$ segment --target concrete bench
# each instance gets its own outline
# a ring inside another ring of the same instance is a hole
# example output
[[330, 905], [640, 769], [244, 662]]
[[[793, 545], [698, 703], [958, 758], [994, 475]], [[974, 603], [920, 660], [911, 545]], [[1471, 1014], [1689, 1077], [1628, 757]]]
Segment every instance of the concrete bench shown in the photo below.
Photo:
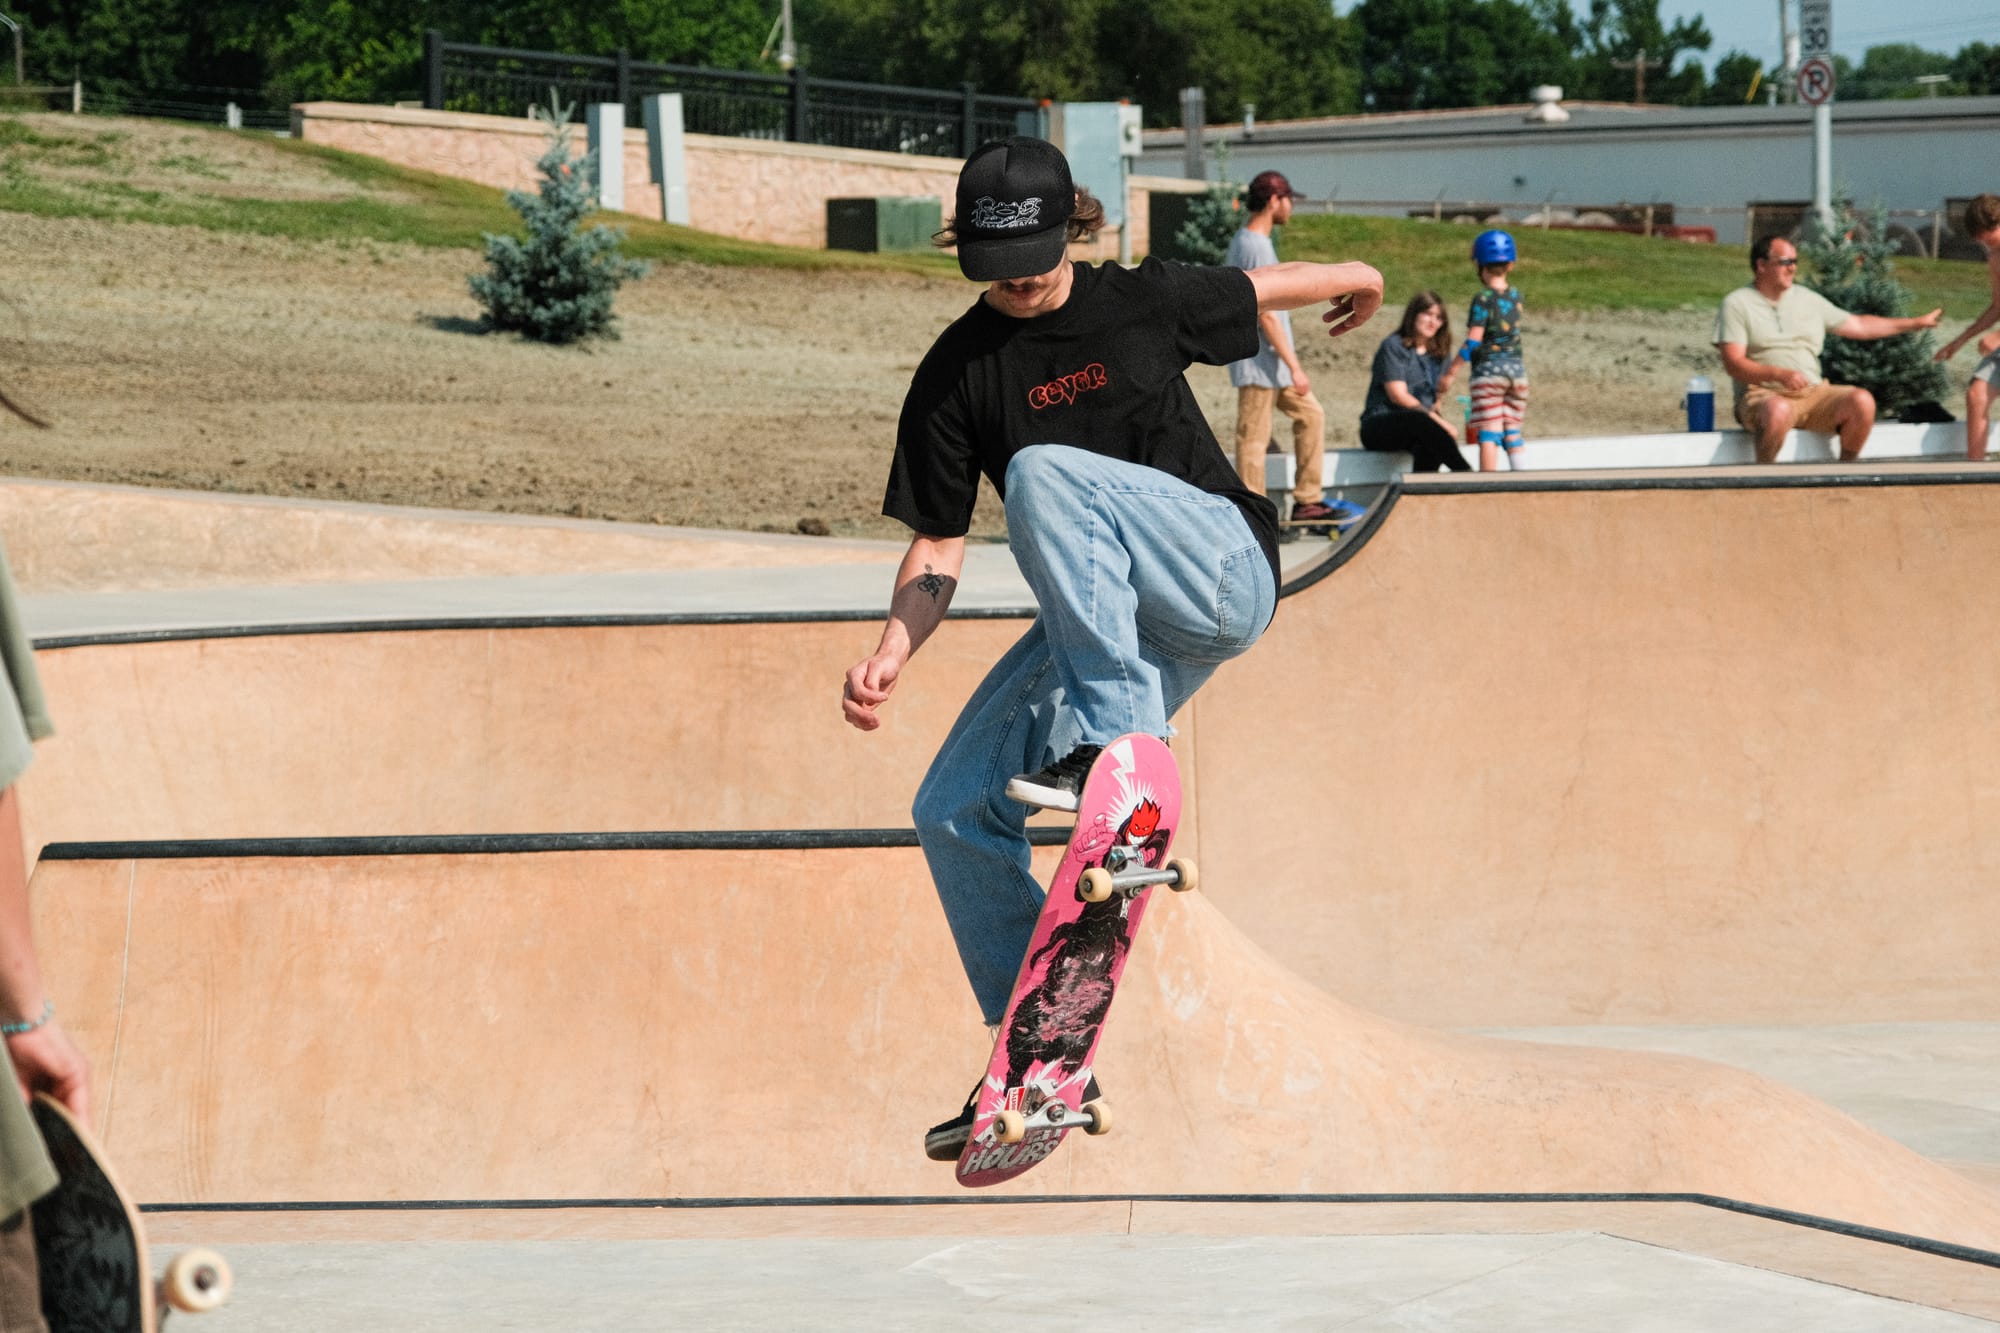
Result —
[[[1531, 439], [1523, 448], [1525, 470], [1547, 470], [1687, 468], [1754, 464], [1754, 445], [1747, 431], [1728, 430], [1712, 432]], [[1863, 461], [1964, 459], [1965, 428], [1962, 421], [1923, 425], [1891, 423], [1877, 424], [1862, 455]], [[1410, 455], [1354, 449], [1327, 450], [1323, 482], [1328, 490], [1384, 485], [1411, 468]], [[1838, 441], [1831, 435], [1791, 431], [1777, 458], [1778, 463], [1821, 463], [1838, 460]], [[1266, 494], [1276, 497], [1289, 494], [1296, 482], [1296, 459], [1288, 452], [1266, 455]], [[1466, 459], [1477, 466], [1477, 446], [1460, 446]], [[2000, 424], [1994, 425], [1991, 436], [1996, 456], [2000, 456]]]

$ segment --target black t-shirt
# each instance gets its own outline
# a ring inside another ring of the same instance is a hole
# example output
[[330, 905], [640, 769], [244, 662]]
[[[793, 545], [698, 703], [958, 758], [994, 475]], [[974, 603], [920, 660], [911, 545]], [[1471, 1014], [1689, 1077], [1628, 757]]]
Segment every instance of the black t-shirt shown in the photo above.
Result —
[[951, 538], [968, 533], [982, 471], [1004, 500], [1006, 468], [1016, 452], [1035, 444], [1063, 444], [1160, 470], [1238, 505], [1277, 576], [1277, 514], [1270, 501], [1244, 487], [1200, 410], [1183, 373], [1192, 362], [1221, 365], [1256, 354], [1258, 342], [1255, 290], [1243, 270], [1186, 266], [1149, 258], [1136, 269], [1074, 263], [1071, 295], [1059, 310], [1029, 319], [1014, 319], [979, 301], [940, 336], [918, 368], [903, 407], [883, 512], [928, 537]]

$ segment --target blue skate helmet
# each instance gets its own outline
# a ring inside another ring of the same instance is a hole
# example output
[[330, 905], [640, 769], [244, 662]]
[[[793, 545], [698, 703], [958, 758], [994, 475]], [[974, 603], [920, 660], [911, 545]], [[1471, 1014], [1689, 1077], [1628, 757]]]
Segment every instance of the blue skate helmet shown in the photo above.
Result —
[[1472, 248], [1472, 256], [1477, 264], [1484, 265], [1516, 262], [1516, 248], [1511, 236], [1507, 231], [1494, 229], [1483, 232], [1475, 239]]

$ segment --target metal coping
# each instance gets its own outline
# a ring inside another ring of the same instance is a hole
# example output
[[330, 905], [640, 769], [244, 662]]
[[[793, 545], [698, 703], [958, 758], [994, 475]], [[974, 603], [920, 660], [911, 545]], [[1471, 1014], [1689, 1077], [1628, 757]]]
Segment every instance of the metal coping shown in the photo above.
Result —
[[[1408, 486], [1400, 476], [1389, 481], [1358, 527], [1323, 558], [1281, 585], [1280, 599], [1296, 595], [1336, 572], [1378, 534], [1401, 496], [1467, 495], [1570, 492], [1862, 488], [1890, 486], [2000, 484], [2000, 469], [1951, 469], [1885, 472], [1859, 467], [1839, 472], [1793, 471], [1780, 467], [1754, 473], [1700, 474], [1662, 468], [1657, 475], [1577, 476], [1560, 473], [1487, 474], [1479, 481], [1423, 481]], [[884, 610], [831, 609], [760, 612], [600, 613], [327, 621], [120, 631], [36, 638], [36, 650], [201, 640], [326, 634], [567, 628], [880, 622]], [[1037, 613], [1029, 606], [969, 608], [950, 612], [951, 620], [1028, 620]]]
[[1690, 1204], [1999, 1269], [2000, 1253], [1938, 1240], [1710, 1194], [1670, 1192], [1598, 1193], [1401, 1193], [1349, 1194], [1331, 1193], [1095, 1194], [992, 1197], [972, 1195], [522, 1199], [404, 1201], [383, 1200], [244, 1203], [141, 1203], [140, 1212], [151, 1214], [267, 1214], [591, 1210], [700, 1210], [801, 1208], [1011, 1207], [1056, 1204], [1250, 1204], [1271, 1206], [1330, 1204]]
[[[50, 843], [39, 852], [41, 861], [108, 861], [117, 860], [498, 855], [609, 851], [733, 851], [894, 849], [919, 847], [915, 829], [876, 829], [665, 831], [541, 834], [495, 834], [145, 840]], [[1034, 825], [1026, 830], [1031, 846], [1067, 846], [1072, 831], [1064, 826]]]

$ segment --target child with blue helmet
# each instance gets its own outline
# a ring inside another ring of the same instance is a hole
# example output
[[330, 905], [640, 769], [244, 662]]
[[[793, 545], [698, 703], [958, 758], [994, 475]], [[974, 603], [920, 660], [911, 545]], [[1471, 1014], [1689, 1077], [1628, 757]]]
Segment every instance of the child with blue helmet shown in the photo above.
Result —
[[[1468, 316], [1466, 339], [1458, 358], [1470, 364], [1471, 421], [1477, 432], [1481, 471], [1497, 470], [1499, 452], [1506, 452], [1510, 470], [1520, 470], [1525, 405], [1528, 394], [1528, 381], [1521, 354], [1522, 296], [1508, 279], [1517, 256], [1513, 239], [1505, 230], [1483, 231], [1473, 242], [1472, 257], [1485, 290], [1473, 299]], [[1449, 384], [1449, 371], [1439, 389]]]

